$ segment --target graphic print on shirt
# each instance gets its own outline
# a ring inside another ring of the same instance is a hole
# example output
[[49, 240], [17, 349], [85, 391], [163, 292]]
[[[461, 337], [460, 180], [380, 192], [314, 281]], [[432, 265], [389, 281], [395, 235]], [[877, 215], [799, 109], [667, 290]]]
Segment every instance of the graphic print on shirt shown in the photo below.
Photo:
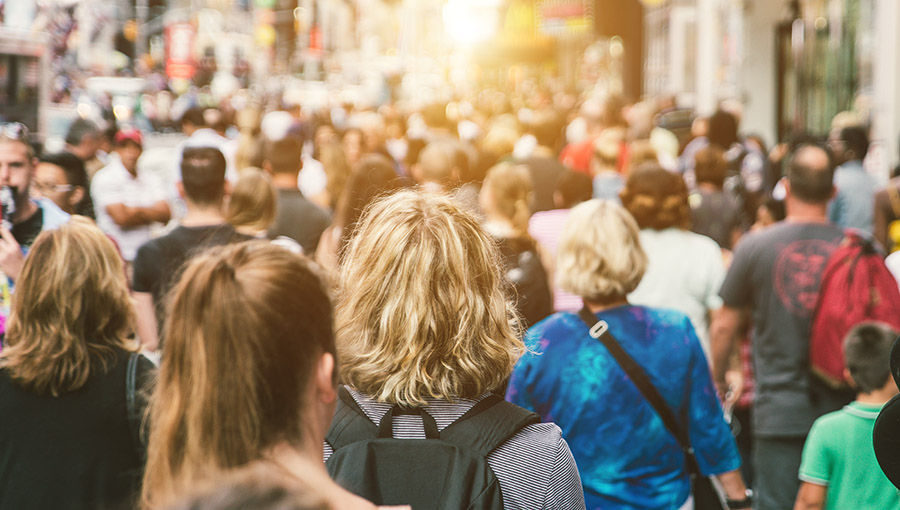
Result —
[[816, 305], [822, 274], [835, 245], [824, 240], [813, 239], [793, 242], [781, 250], [775, 264], [774, 271], [774, 280], [777, 294], [782, 304], [794, 314], [800, 317], [810, 317]]

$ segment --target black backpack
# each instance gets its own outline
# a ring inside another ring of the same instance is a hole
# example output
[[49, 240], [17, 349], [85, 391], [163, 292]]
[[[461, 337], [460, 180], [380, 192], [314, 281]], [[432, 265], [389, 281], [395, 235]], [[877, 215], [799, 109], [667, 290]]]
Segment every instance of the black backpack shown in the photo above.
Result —
[[[378, 505], [411, 505], [413, 510], [455, 510], [503, 509], [501, 490], [498, 479], [486, 461], [486, 455], [527, 425], [540, 422], [540, 416], [507, 402], [494, 393], [480, 402], [439, 433], [434, 419], [422, 409], [407, 409], [395, 406], [385, 414], [378, 426], [372, 423], [344, 387], [340, 387], [337, 409], [326, 439], [335, 451], [325, 464], [330, 475], [342, 487]], [[392, 437], [393, 417], [402, 414], [421, 415], [427, 439], [396, 439]]]

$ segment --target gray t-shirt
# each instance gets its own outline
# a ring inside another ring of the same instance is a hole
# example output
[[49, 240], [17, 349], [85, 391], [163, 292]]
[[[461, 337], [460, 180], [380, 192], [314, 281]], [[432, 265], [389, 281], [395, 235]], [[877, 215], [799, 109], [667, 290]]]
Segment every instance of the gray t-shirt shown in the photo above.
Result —
[[801, 437], [807, 434], [814, 420], [822, 414], [838, 409], [847, 402], [843, 393], [832, 392], [810, 378], [809, 363], [809, 340], [811, 320], [817, 301], [822, 275], [830, 256], [843, 237], [840, 227], [825, 223], [800, 223], [780, 222], [763, 231], [749, 234], [740, 241], [720, 292], [725, 305], [732, 308], [750, 308], [752, 312], [752, 345], [756, 386], [754, 417], [755, 435], [762, 437]]

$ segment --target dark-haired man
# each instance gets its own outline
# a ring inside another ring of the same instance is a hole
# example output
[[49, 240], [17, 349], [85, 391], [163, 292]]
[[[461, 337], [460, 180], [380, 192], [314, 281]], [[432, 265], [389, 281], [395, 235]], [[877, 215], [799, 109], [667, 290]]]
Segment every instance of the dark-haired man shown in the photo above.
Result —
[[764, 230], [746, 235], [737, 245], [733, 259], [720, 292], [724, 305], [715, 318], [712, 328], [713, 369], [716, 382], [724, 395], [727, 362], [744, 313], [751, 311], [754, 323], [752, 346], [757, 379], [753, 422], [754, 458], [757, 480], [757, 509], [764, 510], [792, 508], [800, 485], [797, 477], [804, 440], [814, 420], [823, 414], [840, 408], [852, 399], [852, 394], [829, 389], [822, 383], [810, 377], [809, 362], [810, 319], [816, 303], [823, 271], [831, 254], [843, 237], [842, 229], [828, 222], [826, 213], [828, 201], [834, 196], [833, 178], [834, 168], [828, 153], [819, 147], [804, 144], [795, 151], [788, 165], [785, 204], [787, 215], [785, 220]]
[[69, 214], [76, 214], [80, 204], [88, 197], [88, 185], [83, 161], [73, 154], [68, 152], [61, 152], [42, 155], [36, 168], [32, 188], [36, 196], [46, 198], [52, 201], [64, 211]]
[[223, 200], [231, 189], [225, 177], [225, 158], [218, 149], [206, 147], [189, 147], [184, 150], [181, 166], [182, 180], [177, 183], [178, 192], [186, 205], [186, 213], [179, 226], [166, 235], [152, 240], [140, 247], [134, 262], [134, 281], [133, 286], [137, 307], [138, 334], [143, 346], [154, 351], [159, 346], [158, 325], [163, 321], [163, 297], [175, 279], [181, 267], [194, 251], [199, 249], [251, 239], [238, 233], [225, 222], [222, 211]]
[[869, 233], [873, 231], [874, 198], [878, 184], [874, 177], [869, 174], [863, 166], [869, 145], [868, 135], [865, 128], [858, 126], [848, 126], [832, 134], [829, 143], [839, 165], [835, 172], [836, 195], [829, 208], [829, 220], [841, 227], [859, 229]]
[[300, 144], [292, 138], [286, 138], [279, 140], [266, 142], [263, 167], [272, 175], [272, 180], [278, 192], [278, 202], [275, 222], [269, 230], [269, 238], [274, 239], [280, 236], [286, 236], [300, 244], [306, 254], [312, 256], [315, 252], [322, 234], [331, 222], [329, 214], [314, 204], [304, 196], [297, 187], [298, 177], [302, 167], [302, 153]]

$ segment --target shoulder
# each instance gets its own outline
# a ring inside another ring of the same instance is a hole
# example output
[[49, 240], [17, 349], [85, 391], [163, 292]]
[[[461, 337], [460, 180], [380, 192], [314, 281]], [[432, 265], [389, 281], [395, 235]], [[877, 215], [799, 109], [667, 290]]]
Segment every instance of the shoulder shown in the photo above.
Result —
[[584, 508], [583, 496], [580, 479], [575, 461], [559, 427], [553, 423], [539, 423], [526, 426], [497, 448], [486, 458], [501, 484], [505, 506], [509, 508], [567, 508], [580, 509]]
[[69, 220], [70, 216], [49, 199], [41, 198], [35, 199], [38, 206], [43, 211], [43, 228], [48, 229], [56, 228], [65, 223]]

